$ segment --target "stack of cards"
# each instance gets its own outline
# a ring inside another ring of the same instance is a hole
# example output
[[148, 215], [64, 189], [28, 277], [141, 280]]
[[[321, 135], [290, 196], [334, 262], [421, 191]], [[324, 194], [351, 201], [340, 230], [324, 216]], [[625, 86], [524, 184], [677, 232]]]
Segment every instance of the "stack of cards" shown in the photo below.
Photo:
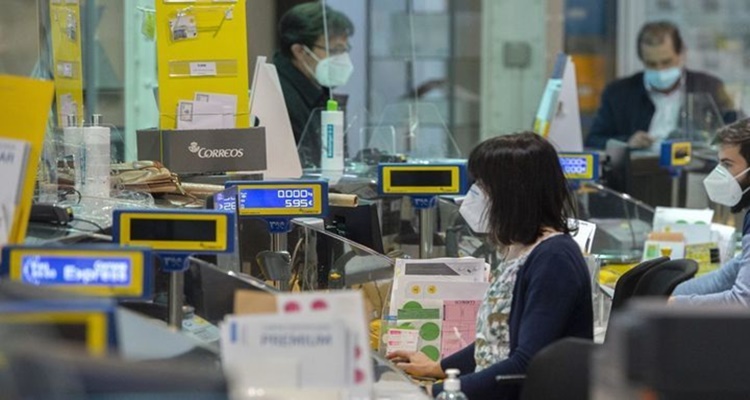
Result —
[[237, 100], [237, 95], [222, 94], [201, 92], [196, 92], [193, 101], [179, 100], [177, 114], [178, 114], [177, 129], [189, 130], [204, 129], [230, 129], [236, 127]]

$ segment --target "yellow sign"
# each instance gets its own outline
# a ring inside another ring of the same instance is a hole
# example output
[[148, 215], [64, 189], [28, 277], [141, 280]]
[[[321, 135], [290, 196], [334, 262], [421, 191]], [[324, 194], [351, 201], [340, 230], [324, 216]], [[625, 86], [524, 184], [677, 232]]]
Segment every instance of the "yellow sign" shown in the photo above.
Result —
[[0, 137], [13, 139], [24, 140], [30, 144], [30, 150], [28, 155], [25, 178], [20, 200], [13, 218], [13, 225], [8, 242], [12, 244], [21, 243], [25, 240], [38, 168], [43, 146], [49, 113], [52, 104], [54, 85], [50, 82], [22, 77], [6, 76], [0, 75], [0, 122]]
[[121, 212], [115, 214], [114, 228], [117, 242], [124, 246], [141, 246], [150, 247], [156, 251], [195, 252], [223, 252], [228, 250], [229, 214], [217, 213], [158, 213]]
[[460, 194], [461, 188], [461, 178], [460, 167], [456, 165], [444, 166], [429, 166], [407, 165], [401, 166], [390, 165], [382, 167], [381, 178], [382, 194], [403, 194], [403, 195], [428, 193], [437, 194]]
[[64, 127], [66, 115], [75, 115], [80, 122], [84, 116], [83, 97], [83, 85], [82, 62], [80, 16], [80, 7], [77, 1], [68, 1], [50, 0], [50, 34], [52, 49], [53, 71], [57, 109], [58, 125]]
[[691, 156], [692, 144], [689, 142], [676, 142], [671, 144], [671, 166], [684, 166], [689, 164], [691, 160]]
[[105, 312], [97, 311], [42, 311], [38, 312], [30, 312], [8, 313], [0, 314], [0, 324], [56, 324], [66, 326], [84, 325], [85, 329], [85, 345], [90, 354], [100, 356], [106, 353], [108, 341], [109, 325], [108, 317]]
[[197, 92], [237, 95], [236, 128], [246, 128], [250, 126], [249, 111], [249, 88], [245, 0], [156, 0], [156, 19], [160, 120], [160, 129], [176, 129], [179, 101], [193, 101]]

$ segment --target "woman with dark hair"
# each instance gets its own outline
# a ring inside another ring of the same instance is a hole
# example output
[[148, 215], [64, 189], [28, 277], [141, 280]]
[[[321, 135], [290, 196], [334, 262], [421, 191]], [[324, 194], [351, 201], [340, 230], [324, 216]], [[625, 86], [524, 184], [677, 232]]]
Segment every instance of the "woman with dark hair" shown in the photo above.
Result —
[[315, 113], [315, 109], [324, 109], [332, 89], [345, 84], [353, 73], [353, 67], [349, 56], [350, 46], [347, 39], [354, 34], [354, 27], [350, 19], [344, 14], [329, 7], [325, 8], [326, 13], [324, 18], [322, 3], [318, 2], [311, 2], [297, 5], [285, 13], [279, 21], [279, 51], [274, 55], [273, 62], [277, 68], [295, 139], [299, 147], [303, 166], [308, 167], [318, 165], [320, 155], [320, 115]]
[[[476, 339], [474, 343], [438, 363], [430, 360], [422, 353], [394, 352], [388, 356], [408, 373], [417, 376], [443, 378], [445, 369], [456, 368], [461, 370], [461, 389], [471, 400], [516, 398], [518, 389], [497, 383], [496, 376], [523, 374], [533, 356], [544, 347], [563, 337], [593, 338], [593, 315], [589, 272], [579, 247], [571, 237], [568, 218], [574, 216], [574, 203], [555, 150], [549, 142], [537, 134], [525, 132], [490, 139], [478, 145], [470, 155], [468, 167], [476, 182], [461, 209], [461, 214], [481, 216], [475, 225], [485, 225], [489, 238], [504, 251], [503, 262], [491, 272], [490, 286], [484, 298], [477, 318]], [[442, 390], [442, 384], [432, 386], [434, 396]]]

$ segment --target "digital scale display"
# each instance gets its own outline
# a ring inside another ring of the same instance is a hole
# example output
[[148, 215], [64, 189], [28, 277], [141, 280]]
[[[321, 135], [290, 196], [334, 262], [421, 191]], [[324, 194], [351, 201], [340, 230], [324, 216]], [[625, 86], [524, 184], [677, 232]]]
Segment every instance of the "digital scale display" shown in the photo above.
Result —
[[320, 181], [315, 182], [295, 183], [272, 183], [264, 182], [256, 184], [243, 184], [238, 186], [238, 212], [240, 216], [275, 217], [312, 217], [324, 215], [327, 208], [327, 183]]
[[559, 153], [559, 161], [566, 179], [574, 181], [592, 181], [598, 179], [599, 161], [598, 154], [592, 153]]
[[108, 248], [85, 247], [65, 250], [36, 247], [10, 246], [3, 249], [2, 266], [1, 274], [13, 280], [32, 285], [53, 287], [91, 296], [125, 298], [141, 298], [151, 293], [151, 252], [147, 249], [121, 249], [111, 246], [103, 246]]
[[430, 196], [443, 195], [457, 195], [465, 193], [467, 189], [467, 173], [465, 164], [453, 164], [449, 165], [443, 164], [430, 165], [418, 164], [380, 164], [379, 169], [379, 189], [381, 194], [404, 195], [426, 195]]
[[236, 212], [237, 206], [237, 187], [233, 186], [215, 194], [213, 198], [214, 206], [212, 207], [216, 210], [220, 210]]
[[233, 214], [226, 211], [178, 211], [170, 212], [162, 211], [148, 212], [144, 211], [116, 210], [114, 214], [113, 234], [115, 242], [129, 246], [145, 246], [150, 247], [154, 250], [164, 252], [191, 253], [211, 253], [233, 251], [232, 242], [228, 241], [230, 236], [230, 229], [234, 229], [234, 219]]

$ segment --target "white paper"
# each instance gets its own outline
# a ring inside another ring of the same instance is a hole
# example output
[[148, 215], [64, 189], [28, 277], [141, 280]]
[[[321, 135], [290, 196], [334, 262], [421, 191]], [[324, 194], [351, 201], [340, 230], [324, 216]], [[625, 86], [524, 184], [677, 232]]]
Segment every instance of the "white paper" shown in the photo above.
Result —
[[397, 351], [403, 351], [414, 352], [418, 350], [419, 336], [419, 332], [415, 330], [401, 329], [394, 329], [396, 328], [387, 330], [386, 351], [388, 354]]
[[714, 215], [714, 211], [710, 209], [692, 209], [682, 208], [660, 207], [656, 207], [653, 220], [653, 230], [659, 232], [663, 231], [665, 226], [673, 224], [703, 225], [710, 226]]
[[577, 223], [578, 227], [578, 230], [572, 237], [576, 242], [579, 246], [584, 254], [590, 254], [593, 243], [594, 237], [596, 230], [596, 224], [589, 222], [581, 220], [571, 220], [573, 223]]
[[189, 67], [190, 65], [190, 76], [216, 76], [217, 72], [216, 63], [214, 62], [190, 62]]
[[237, 104], [238, 100], [236, 95], [202, 92], [195, 92], [194, 102], [199, 102], [219, 104], [223, 107], [223, 128], [235, 128], [236, 124]]
[[414, 275], [429, 276], [441, 276], [439, 275], [453, 276], [458, 280], [480, 282], [486, 281], [485, 266], [484, 260], [471, 257], [466, 257], [462, 258], [446, 258], [424, 259], [397, 259], [395, 265], [395, 271], [394, 276]]
[[264, 179], [294, 179], [302, 176], [302, 169], [290, 120], [277, 72], [274, 65], [266, 63], [266, 57], [258, 57], [251, 91], [251, 111], [253, 116], [258, 118], [261, 126], [266, 128], [266, 150], [268, 165], [264, 175]]
[[260, 315], [228, 316], [222, 327], [222, 338], [221, 349], [223, 365], [228, 374], [237, 377], [242, 382], [247, 382], [254, 378], [244, 371], [252, 368], [252, 364], [264, 364], [258, 360], [269, 359], [276, 359], [278, 368], [292, 368], [284, 373], [289, 375], [287, 380], [280, 377], [262, 381], [258, 379], [256, 384], [261, 387], [276, 383], [284, 386], [337, 388], [348, 386], [348, 373], [351, 369], [349, 361], [350, 336], [345, 322], [339, 319], [323, 319], [310, 316], [299, 316], [291, 320], [288, 316], [278, 314]]
[[22, 193], [22, 188], [26, 171], [27, 159], [29, 148], [28, 142], [12, 139], [0, 138], [0, 174], [3, 178], [3, 183], [0, 187], [0, 247], [7, 243], [13, 227], [13, 221], [17, 206], [20, 201]]
[[345, 374], [354, 397], [367, 397], [374, 383], [372, 365], [369, 355], [369, 330], [364, 313], [365, 308], [362, 293], [355, 291], [326, 292], [284, 293], [276, 295], [278, 312], [290, 318], [295, 317], [308, 316], [320, 319], [340, 319], [344, 321], [349, 332], [351, 345], [349, 349], [350, 370]]
[[187, 130], [208, 129], [221, 129], [224, 125], [224, 107], [220, 104], [204, 102], [186, 101], [178, 101], [177, 120], [177, 129]]

